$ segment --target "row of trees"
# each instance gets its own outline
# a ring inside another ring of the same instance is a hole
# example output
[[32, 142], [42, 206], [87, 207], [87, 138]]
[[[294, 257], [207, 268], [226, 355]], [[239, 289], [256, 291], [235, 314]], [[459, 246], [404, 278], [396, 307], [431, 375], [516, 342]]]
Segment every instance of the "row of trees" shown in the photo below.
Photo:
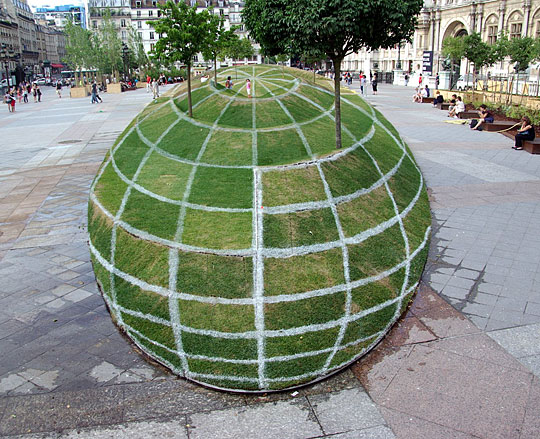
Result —
[[170, 0], [165, 5], [158, 5], [161, 11], [160, 18], [152, 23], [155, 29], [161, 36], [150, 55], [152, 60], [159, 65], [165, 63], [179, 63], [186, 66], [188, 86], [188, 114], [192, 118], [191, 79], [191, 71], [194, 57], [201, 52], [205, 60], [212, 60], [214, 65], [214, 80], [217, 85], [217, 60], [226, 58], [241, 59], [253, 56], [254, 50], [251, 42], [247, 39], [241, 39], [236, 32], [236, 26], [226, 31], [223, 17], [213, 13], [213, 9], [207, 9], [197, 12], [197, 6], [190, 7], [184, 2], [176, 3]]
[[103, 25], [92, 32], [68, 21], [65, 30], [67, 39], [66, 44], [66, 56], [63, 60], [76, 71], [94, 69], [102, 73], [116, 75], [120, 72], [128, 73], [130, 69], [134, 69], [148, 65], [149, 61], [144, 49], [141, 37], [133, 28], [128, 28], [128, 44], [123, 43], [119, 37], [117, 28], [111, 18], [111, 14], [108, 10], [104, 16]]
[[479, 33], [474, 33], [469, 35], [460, 37], [448, 37], [443, 41], [442, 50], [442, 54], [450, 59], [452, 63], [452, 69], [454, 64], [465, 58], [474, 66], [473, 73], [473, 82], [476, 83], [476, 73], [481, 71], [483, 68], [488, 67], [509, 58], [517, 73], [525, 71], [533, 60], [540, 60], [540, 39], [534, 39], [530, 37], [513, 38], [509, 39], [506, 35], [500, 35], [495, 43], [491, 45], [483, 41]]
[[363, 48], [374, 50], [393, 46], [403, 41], [409, 41], [414, 33], [418, 15], [423, 5], [423, 0], [364, 0], [360, 3], [356, 0], [246, 0], [243, 15], [243, 20], [251, 35], [261, 46], [265, 53], [269, 55], [288, 54], [300, 54], [315, 59], [328, 58], [332, 60], [334, 67], [335, 116], [336, 134], [336, 147], [341, 149], [340, 68], [343, 60], [346, 56]]

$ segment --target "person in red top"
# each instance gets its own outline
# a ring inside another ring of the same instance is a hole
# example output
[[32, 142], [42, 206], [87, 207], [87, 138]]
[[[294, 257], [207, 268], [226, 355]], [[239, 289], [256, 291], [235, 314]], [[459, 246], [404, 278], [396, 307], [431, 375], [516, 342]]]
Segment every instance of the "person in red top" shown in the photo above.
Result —
[[152, 78], [148, 75], [147, 74], [146, 83], [147, 81], [147, 85], [146, 89], [147, 93], [150, 92], [152, 87], [151, 86]]

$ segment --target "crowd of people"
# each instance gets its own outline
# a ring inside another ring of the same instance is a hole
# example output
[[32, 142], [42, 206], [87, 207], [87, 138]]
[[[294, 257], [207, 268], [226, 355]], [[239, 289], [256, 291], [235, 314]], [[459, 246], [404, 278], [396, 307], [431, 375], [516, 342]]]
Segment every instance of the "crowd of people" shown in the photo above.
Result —
[[17, 101], [19, 104], [24, 103], [29, 103], [29, 96], [33, 96], [33, 99], [35, 103], [41, 102], [42, 93], [40, 87], [37, 83], [21, 82], [18, 86], [8, 87], [5, 93], [4, 98], [4, 103], [8, 105], [9, 112], [15, 112], [16, 105]]
[[[514, 145], [512, 148], [516, 150], [523, 150], [523, 141], [533, 141], [535, 138], [535, 128], [531, 120], [528, 116], [523, 116], [519, 122], [508, 128], [505, 128], [501, 131], [508, 131], [515, 128], [519, 125], [514, 136]], [[476, 131], [481, 131], [486, 128], [486, 124], [494, 124], [495, 118], [493, 113], [484, 103], [475, 110], [469, 110], [469, 113], [473, 113], [473, 118], [470, 119], [469, 124], [470, 129]], [[466, 106], [461, 96], [452, 93], [448, 102], [448, 117], [459, 119], [461, 114], [467, 112]], [[430, 92], [427, 84], [423, 87], [419, 86], [415, 89], [412, 100], [416, 103], [421, 103], [425, 98], [430, 97]], [[440, 91], [436, 90], [433, 100], [433, 106], [436, 107], [445, 102], [444, 98]], [[464, 119], [464, 124], [468, 121]]]

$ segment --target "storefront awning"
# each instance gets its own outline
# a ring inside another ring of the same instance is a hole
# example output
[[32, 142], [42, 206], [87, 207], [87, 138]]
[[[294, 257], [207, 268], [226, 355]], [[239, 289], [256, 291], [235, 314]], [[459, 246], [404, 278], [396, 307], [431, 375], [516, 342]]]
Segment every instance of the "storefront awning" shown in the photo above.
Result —
[[64, 68], [66, 67], [62, 64], [51, 63], [51, 67], [56, 68]]

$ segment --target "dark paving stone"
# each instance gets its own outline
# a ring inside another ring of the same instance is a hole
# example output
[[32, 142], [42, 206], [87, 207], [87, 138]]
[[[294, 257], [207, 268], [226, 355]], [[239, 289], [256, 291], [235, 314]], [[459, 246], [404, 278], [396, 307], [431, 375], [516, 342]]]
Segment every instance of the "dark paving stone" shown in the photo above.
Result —
[[145, 419], [160, 418], [167, 418], [204, 411], [209, 411], [241, 406], [245, 404], [244, 398], [240, 395], [230, 394], [212, 391], [179, 379], [156, 383], [145, 383], [125, 385], [124, 415], [126, 422]]
[[90, 426], [121, 423], [123, 419], [123, 409], [122, 405], [123, 389], [116, 387], [110, 387], [102, 389], [88, 390], [76, 392], [58, 392], [53, 395], [48, 394], [5, 398], [7, 408], [0, 426], [0, 435], [21, 434], [28, 432], [59, 431], [66, 429], [73, 429]]

